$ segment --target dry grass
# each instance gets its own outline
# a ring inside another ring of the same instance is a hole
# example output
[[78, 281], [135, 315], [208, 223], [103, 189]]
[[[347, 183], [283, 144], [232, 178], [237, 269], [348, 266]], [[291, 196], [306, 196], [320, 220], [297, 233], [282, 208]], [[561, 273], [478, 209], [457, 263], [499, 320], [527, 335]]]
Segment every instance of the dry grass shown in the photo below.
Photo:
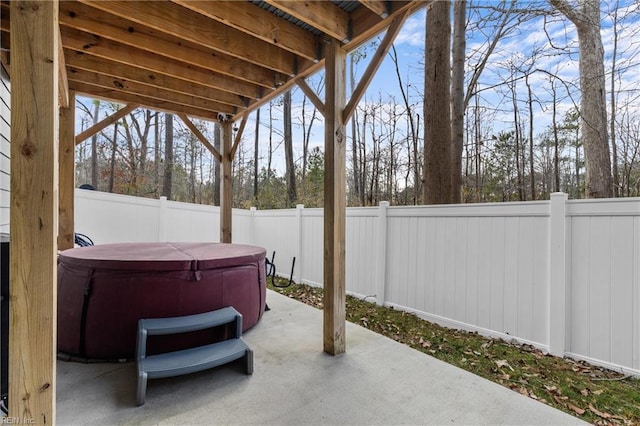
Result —
[[[419, 318], [413, 314], [380, 306], [349, 296], [347, 300], [347, 320], [393, 339], [441, 360], [474, 373], [544, 403], [564, 411], [593, 424], [612, 425], [640, 425], [640, 379], [625, 376], [619, 373], [582, 362], [550, 356], [531, 346], [513, 344], [502, 340], [483, 337], [477, 334], [442, 327]], [[287, 288], [269, 288], [322, 310], [323, 289], [297, 284]], [[287, 284], [282, 279], [279, 284]]]

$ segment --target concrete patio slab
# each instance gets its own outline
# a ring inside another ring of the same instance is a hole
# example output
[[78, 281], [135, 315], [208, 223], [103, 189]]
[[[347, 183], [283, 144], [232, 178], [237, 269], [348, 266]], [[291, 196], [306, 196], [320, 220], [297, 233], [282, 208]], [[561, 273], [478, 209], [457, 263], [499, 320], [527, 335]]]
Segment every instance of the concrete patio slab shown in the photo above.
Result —
[[578, 419], [356, 325], [347, 323], [347, 353], [334, 358], [322, 352], [322, 312], [274, 292], [268, 292], [268, 303], [271, 309], [256, 326], [245, 334], [245, 340], [254, 351], [254, 374], [246, 377], [239, 362], [199, 373], [167, 379], [149, 380], [146, 403], [138, 408], [135, 404], [136, 379], [134, 363], [110, 364], [87, 364], [58, 361], [57, 422], [61, 425], [165, 424], [170, 425], [207, 425], [228, 424], [283, 425], [343, 424], [356, 425], [433, 424], [477, 424], [542, 425], [585, 424]]

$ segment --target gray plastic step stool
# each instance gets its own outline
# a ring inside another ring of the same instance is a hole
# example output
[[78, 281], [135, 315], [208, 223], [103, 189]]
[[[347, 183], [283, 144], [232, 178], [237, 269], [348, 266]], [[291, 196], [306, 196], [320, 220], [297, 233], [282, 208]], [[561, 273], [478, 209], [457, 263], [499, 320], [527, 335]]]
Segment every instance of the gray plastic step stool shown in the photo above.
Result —
[[[249, 375], [253, 373], [253, 352], [246, 344], [242, 338], [242, 315], [231, 306], [213, 311], [194, 315], [176, 317], [148, 319], [139, 319], [138, 324], [138, 329], [136, 355], [138, 379], [137, 390], [137, 406], [145, 403], [147, 380], [187, 374], [215, 367], [244, 357], [245, 374]], [[180, 333], [205, 329], [227, 324], [235, 322], [235, 334], [234, 338], [220, 342], [178, 351], [146, 356], [146, 343], [148, 335], [164, 335]]]

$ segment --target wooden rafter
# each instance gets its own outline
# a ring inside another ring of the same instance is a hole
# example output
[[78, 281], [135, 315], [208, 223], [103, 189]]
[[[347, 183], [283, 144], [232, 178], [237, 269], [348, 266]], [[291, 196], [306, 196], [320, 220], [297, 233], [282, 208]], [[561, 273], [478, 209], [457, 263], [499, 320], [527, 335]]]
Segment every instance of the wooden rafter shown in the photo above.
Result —
[[344, 110], [344, 114], [343, 121], [348, 121], [356, 106], [364, 94], [379, 67], [386, 56], [394, 40], [401, 29], [403, 24], [408, 16], [408, 11], [406, 11], [396, 16], [387, 31], [383, 39], [372, 58], [357, 86], [354, 90], [349, 101]]
[[345, 42], [349, 40], [351, 36], [349, 29], [349, 23], [350, 19], [349, 14], [330, 2], [310, 1], [269, 0], [268, 0], [265, 2], [271, 5], [330, 36], [338, 40]]
[[78, 69], [72, 69], [69, 73], [69, 80], [75, 82], [89, 84], [100, 87], [137, 96], [184, 105], [211, 111], [212, 116], [217, 112], [222, 112], [230, 114], [235, 113], [236, 108], [232, 106], [223, 104], [202, 98], [175, 92], [156, 86], [149, 86], [137, 82], [119, 78], [115, 78], [101, 74], [86, 71]]
[[142, 68], [110, 61], [105, 59], [72, 51], [67, 51], [67, 64], [72, 74], [76, 70], [82, 70], [97, 74], [144, 84], [150, 87], [160, 87], [169, 91], [194, 96], [229, 105], [243, 107], [247, 107], [247, 99], [236, 94], [217, 90], [213, 88], [171, 76], [148, 71]]
[[61, 3], [60, 24], [66, 27], [72, 28], [128, 46], [213, 71], [227, 76], [270, 89], [274, 87], [275, 81], [279, 78], [277, 73], [264, 67], [245, 62], [239, 61], [235, 58], [178, 38], [172, 35], [160, 33], [143, 25], [73, 1], [66, 1]]
[[351, 40], [345, 47], [348, 51], [352, 51], [378, 34], [388, 27], [392, 19], [397, 15], [406, 11], [411, 13], [436, 0], [422, 0], [418, 1], [398, 0], [387, 2], [390, 10], [388, 18], [383, 19], [378, 15], [371, 12], [368, 8], [364, 7], [358, 8], [352, 13], [353, 31], [353, 35]]
[[318, 60], [317, 38], [310, 32], [279, 18], [275, 15], [261, 8], [246, 2], [228, 1], [205, 2], [198, 0], [173, 0], [174, 2], [201, 14], [258, 38], [266, 42], [273, 44], [310, 60]]
[[82, 0], [85, 4], [89, 4], [94, 7], [165, 33], [167, 33], [245, 61], [260, 65], [287, 75], [294, 75], [296, 71], [296, 62], [293, 54], [271, 44], [264, 42], [235, 29], [211, 20], [200, 14], [191, 11], [179, 5], [168, 2], [146, 1], [94, 1]]
[[104, 59], [128, 65], [141, 67], [152, 72], [168, 75], [211, 87], [220, 90], [226, 91], [250, 98], [257, 99], [262, 91], [258, 86], [234, 78], [197, 67], [191, 67], [179, 61], [162, 57], [109, 40], [68, 28], [61, 28], [65, 48], [86, 54], [90, 54]]
[[82, 132], [75, 137], [75, 144], [77, 145], [81, 143], [85, 140], [91, 137], [105, 128], [110, 125], [114, 123], [140, 106], [137, 104], [129, 104], [87, 129]]
[[360, 0], [361, 4], [382, 18], [386, 18], [389, 14], [389, 1], [385, 0]]
[[185, 114], [178, 114], [178, 116], [183, 122], [200, 141], [211, 153], [217, 160], [218, 162], [222, 162], [221, 154], [209, 141]]
[[205, 110], [191, 106], [175, 103], [164, 100], [159, 100], [145, 96], [137, 95], [98, 86], [82, 82], [70, 81], [70, 89], [74, 90], [79, 94], [87, 95], [97, 99], [102, 99], [111, 102], [140, 103], [139, 105], [152, 110], [173, 113], [185, 113], [192, 116], [210, 120], [215, 119], [218, 115], [210, 110]]

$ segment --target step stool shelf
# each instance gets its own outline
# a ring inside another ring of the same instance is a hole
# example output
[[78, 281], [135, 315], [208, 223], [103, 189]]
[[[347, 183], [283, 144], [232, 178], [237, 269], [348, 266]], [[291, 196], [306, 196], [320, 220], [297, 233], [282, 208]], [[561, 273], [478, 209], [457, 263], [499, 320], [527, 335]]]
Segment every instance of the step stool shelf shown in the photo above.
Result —
[[[187, 374], [219, 366], [244, 357], [244, 367], [246, 375], [253, 374], [253, 353], [241, 337], [242, 333], [242, 316], [232, 306], [209, 312], [179, 317], [142, 319], [138, 323], [138, 335], [136, 357], [138, 375], [137, 398], [137, 404], [141, 405], [145, 403], [147, 379], [170, 377]], [[206, 329], [231, 323], [235, 323], [235, 336], [227, 340], [202, 346], [171, 352], [146, 356], [146, 340], [149, 335], [166, 335]]]
[[[187, 374], [218, 366], [245, 357], [248, 351], [251, 351], [241, 339], [232, 339], [212, 344], [173, 352], [154, 355], [150, 356], [139, 361], [139, 369], [147, 373], [148, 379], [169, 377]], [[248, 370], [246, 374], [252, 374]]]

